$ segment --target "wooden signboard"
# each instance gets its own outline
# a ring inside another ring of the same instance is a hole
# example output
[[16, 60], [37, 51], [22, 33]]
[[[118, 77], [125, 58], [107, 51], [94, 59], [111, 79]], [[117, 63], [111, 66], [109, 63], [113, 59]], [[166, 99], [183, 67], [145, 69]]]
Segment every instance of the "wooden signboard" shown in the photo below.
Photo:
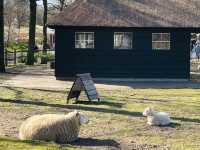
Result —
[[100, 99], [95, 86], [91, 76], [90, 73], [86, 73], [84, 74], [78, 74], [77, 73], [76, 78], [71, 89], [67, 98], [67, 103], [68, 103], [70, 99], [75, 98], [76, 98], [76, 102], [77, 102], [82, 90], [84, 90], [89, 100], [89, 101], [93, 100], [97, 99], [96, 100], [100, 101]]

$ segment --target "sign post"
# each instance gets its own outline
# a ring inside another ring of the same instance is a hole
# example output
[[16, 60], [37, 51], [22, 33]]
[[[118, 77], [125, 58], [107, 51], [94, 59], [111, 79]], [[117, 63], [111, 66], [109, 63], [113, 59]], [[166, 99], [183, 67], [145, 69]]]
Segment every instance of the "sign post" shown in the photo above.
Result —
[[99, 95], [97, 91], [91, 76], [90, 73], [86, 73], [84, 74], [78, 74], [77, 73], [76, 78], [70, 91], [67, 98], [67, 103], [68, 103], [70, 99], [75, 98], [76, 98], [76, 102], [77, 102], [82, 90], [84, 90], [89, 100], [90, 101], [95, 100], [95, 99], [99, 101], [100, 101]]

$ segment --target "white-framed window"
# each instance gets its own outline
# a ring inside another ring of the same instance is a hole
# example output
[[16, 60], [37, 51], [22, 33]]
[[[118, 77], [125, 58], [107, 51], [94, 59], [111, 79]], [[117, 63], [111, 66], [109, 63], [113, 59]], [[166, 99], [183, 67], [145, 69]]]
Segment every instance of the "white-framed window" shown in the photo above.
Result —
[[94, 32], [75, 32], [75, 48], [80, 49], [94, 49]]
[[152, 49], [157, 50], [170, 50], [171, 46], [170, 42], [171, 44], [170, 37], [170, 33], [152, 33]]
[[132, 49], [132, 32], [114, 32], [114, 49]]

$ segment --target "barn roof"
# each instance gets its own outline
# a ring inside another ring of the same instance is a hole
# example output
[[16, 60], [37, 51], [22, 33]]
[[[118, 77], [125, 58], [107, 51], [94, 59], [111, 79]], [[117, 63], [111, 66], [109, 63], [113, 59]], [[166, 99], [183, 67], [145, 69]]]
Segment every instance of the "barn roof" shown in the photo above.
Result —
[[120, 27], [200, 27], [200, 4], [199, 0], [77, 0], [60, 13], [54, 17], [54, 19], [49, 22], [49, 26], [97, 26]]

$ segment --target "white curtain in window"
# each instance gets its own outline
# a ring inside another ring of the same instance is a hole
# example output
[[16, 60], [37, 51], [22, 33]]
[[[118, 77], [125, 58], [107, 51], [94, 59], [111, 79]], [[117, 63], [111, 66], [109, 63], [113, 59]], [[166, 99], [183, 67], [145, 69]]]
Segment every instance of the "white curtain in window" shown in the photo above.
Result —
[[76, 40], [75, 38], [75, 47], [78, 48], [84, 48], [82, 49], [89, 48], [94, 48], [94, 33], [90, 32], [77, 32], [75, 36]]
[[124, 48], [130, 48], [131, 46], [131, 36], [128, 34], [124, 34], [123, 45]]
[[132, 47], [132, 33], [125, 32], [121, 32], [119, 33], [115, 33], [114, 36], [114, 48], [119, 49], [131, 49]]

